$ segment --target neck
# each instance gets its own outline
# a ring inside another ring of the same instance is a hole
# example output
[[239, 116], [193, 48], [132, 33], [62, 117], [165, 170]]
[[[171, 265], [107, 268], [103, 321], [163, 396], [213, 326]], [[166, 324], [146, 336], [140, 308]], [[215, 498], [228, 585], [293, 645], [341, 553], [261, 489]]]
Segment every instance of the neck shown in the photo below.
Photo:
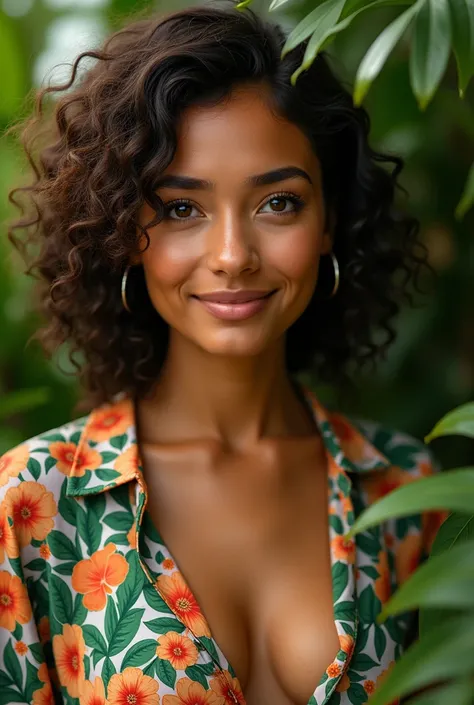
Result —
[[239, 450], [250, 447], [265, 437], [300, 436], [314, 434], [314, 421], [300, 400], [285, 368], [284, 341], [260, 356], [248, 357], [225, 357], [208, 353], [175, 332], [170, 338], [167, 358], [159, 378], [150, 395], [140, 401], [138, 412], [142, 441], [151, 443], [187, 441], [212, 438], [228, 448]]

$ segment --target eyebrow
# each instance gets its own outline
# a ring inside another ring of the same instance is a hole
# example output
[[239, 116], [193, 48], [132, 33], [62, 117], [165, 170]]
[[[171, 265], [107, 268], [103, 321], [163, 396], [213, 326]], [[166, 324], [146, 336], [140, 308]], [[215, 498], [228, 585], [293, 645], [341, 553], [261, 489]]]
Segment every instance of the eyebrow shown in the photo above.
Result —
[[[245, 179], [245, 184], [254, 187], [269, 185], [285, 180], [293, 178], [303, 178], [311, 184], [314, 182], [306, 171], [296, 166], [286, 166], [260, 174], [251, 176]], [[169, 174], [160, 178], [156, 184], [156, 188], [174, 188], [188, 190], [212, 190], [215, 185], [212, 181], [181, 175], [175, 175]]]

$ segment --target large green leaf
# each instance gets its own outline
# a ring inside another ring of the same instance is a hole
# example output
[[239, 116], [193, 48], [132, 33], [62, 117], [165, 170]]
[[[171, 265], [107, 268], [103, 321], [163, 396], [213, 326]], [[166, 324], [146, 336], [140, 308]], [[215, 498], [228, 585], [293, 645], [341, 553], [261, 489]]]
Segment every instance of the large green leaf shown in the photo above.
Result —
[[446, 703], [451, 703], [454, 705], [472, 705], [473, 683], [470, 677], [459, 678], [456, 682], [444, 684], [434, 689], [430, 692], [424, 693], [414, 699], [410, 699], [410, 705], [446, 705]]
[[[361, 7], [354, 11], [336, 24], [332, 23], [327, 27], [325, 22], [320, 23], [312, 35], [307, 45], [302, 63], [298, 69], [292, 76], [292, 83], [295, 83], [297, 78], [301, 73], [309, 68], [320, 50], [328, 45], [337, 34], [346, 29], [357, 16], [364, 12], [377, 6], [393, 4], [393, 0], [370, 0]], [[344, 13], [346, 5], [343, 10]]]
[[354, 90], [354, 101], [356, 105], [360, 105], [370, 86], [383, 67], [389, 55], [421, 8], [427, 0], [418, 0], [402, 13], [392, 22], [387, 26], [372, 44], [362, 60], [360, 64], [357, 72]]
[[309, 37], [321, 27], [324, 28], [323, 31], [337, 23], [345, 3], [345, 0], [324, 0], [326, 1], [319, 5], [300, 22], [288, 36], [284, 45], [281, 56], [282, 58], [298, 45]]
[[455, 214], [458, 220], [462, 219], [469, 209], [473, 206], [474, 202], [474, 163], [473, 163], [468, 174], [465, 186], [464, 191], [459, 202], [456, 207]]
[[474, 402], [470, 402], [454, 409], [447, 414], [437, 423], [433, 429], [425, 438], [425, 443], [429, 443], [433, 439], [440, 436], [449, 435], [462, 435], [474, 438]]
[[[452, 548], [468, 541], [474, 541], [474, 515], [470, 514], [462, 514], [454, 512], [448, 516], [439, 529], [434, 540], [430, 555], [430, 559], [452, 549]], [[427, 608], [421, 607], [419, 614], [419, 632], [421, 636], [435, 624], [439, 622], [446, 617], [446, 609], [440, 608]]]
[[443, 473], [415, 480], [395, 489], [368, 507], [358, 518], [349, 532], [345, 536], [346, 540], [356, 534], [391, 518], [408, 516], [431, 510], [447, 510], [471, 513], [474, 506], [474, 467], [456, 469]]
[[386, 676], [381, 684], [371, 697], [370, 705], [385, 705], [396, 698], [404, 696], [412, 692], [437, 682], [472, 673], [474, 661], [474, 612], [469, 612], [464, 615], [451, 618], [428, 632], [426, 637], [415, 642], [405, 651], [399, 660]]
[[465, 91], [472, 75], [474, 74], [474, 3], [470, 0], [449, 0], [452, 30], [452, 38], [453, 48], [456, 58], [458, 69], [458, 84], [460, 97], [464, 97]]
[[377, 618], [378, 623], [383, 622], [388, 616], [421, 607], [474, 607], [474, 540], [467, 543], [461, 543], [450, 550], [431, 558], [423, 563], [383, 606]]
[[427, 0], [415, 17], [413, 40], [410, 56], [410, 79], [413, 91], [418, 101], [420, 109], [424, 110], [432, 98], [445, 72], [450, 52], [451, 40], [451, 26], [448, 0]]

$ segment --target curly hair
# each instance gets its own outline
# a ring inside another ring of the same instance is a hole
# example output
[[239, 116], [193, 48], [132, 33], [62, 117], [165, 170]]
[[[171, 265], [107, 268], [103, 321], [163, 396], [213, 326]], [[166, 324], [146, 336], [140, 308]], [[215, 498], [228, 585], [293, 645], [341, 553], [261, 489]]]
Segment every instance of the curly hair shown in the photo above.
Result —
[[[146, 229], [162, 219], [165, 210], [154, 185], [173, 158], [177, 145], [176, 127], [182, 112], [190, 106], [219, 103], [241, 84], [263, 84], [268, 90], [273, 110], [303, 130], [320, 161], [324, 201], [336, 214], [333, 250], [340, 264], [341, 282], [337, 296], [322, 303], [315, 294], [305, 311], [286, 333], [287, 368], [290, 374], [313, 372], [319, 381], [343, 388], [350, 379], [350, 371], [382, 359], [395, 336], [393, 322], [404, 300], [412, 304], [412, 284], [418, 293], [420, 272], [427, 263], [427, 249], [418, 239], [419, 223], [397, 211], [394, 203], [402, 159], [373, 151], [368, 142], [370, 123], [366, 110], [354, 106], [351, 95], [334, 75], [323, 51], [292, 87], [290, 77], [302, 62], [306, 42], [280, 58], [286, 37], [282, 28], [261, 18], [250, 9], [239, 11], [225, 1], [214, 5], [204, 5], [168, 14], [134, 18], [108, 37], [99, 49], [82, 52], [74, 61], [70, 78], [65, 84], [45, 87], [37, 91], [34, 113], [21, 124], [21, 140], [35, 179], [33, 184], [12, 189], [8, 197], [22, 212], [7, 231], [11, 243], [25, 255], [28, 276], [38, 272], [35, 299], [47, 323], [34, 333], [48, 354], [67, 341], [71, 360], [89, 406], [109, 401], [120, 392], [143, 396], [157, 378], [168, 348], [168, 326], [151, 304], [140, 268], [133, 280], [134, 316], [126, 311], [121, 302], [121, 278], [130, 256], [138, 251], [139, 231], [147, 237]], [[153, 207], [156, 217], [143, 228], [138, 222], [138, 211], [145, 200]], [[15, 197], [17, 191], [26, 195], [35, 208], [28, 216]], [[75, 83], [81, 62], [86, 56], [94, 62]], [[44, 110], [47, 96], [58, 92], [51, 110]], [[27, 230], [26, 241], [14, 234], [19, 229]], [[33, 155], [33, 146], [41, 137], [45, 140]]]

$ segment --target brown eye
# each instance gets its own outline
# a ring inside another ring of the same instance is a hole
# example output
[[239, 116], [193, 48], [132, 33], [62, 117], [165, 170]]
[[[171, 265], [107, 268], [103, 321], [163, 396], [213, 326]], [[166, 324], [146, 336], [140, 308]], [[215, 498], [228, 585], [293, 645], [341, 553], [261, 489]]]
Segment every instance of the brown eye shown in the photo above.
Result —
[[173, 201], [165, 204], [166, 212], [166, 219], [171, 220], [186, 220], [191, 218], [195, 207], [192, 203], [185, 201], [179, 200], [181, 201]]
[[279, 215], [291, 215], [300, 211], [304, 206], [304, 202], [300, 197], [295, 194], [280, 193], [272, 196], [267, 200], [261, 212], [264, 213], [273, 213]]
[[284, 211], [285, 209], [286, 201], [288, 201], [288, 199], [284, 197], [273, 197], [269, 202], [272, 206], [273, 210], [277, 211]]

